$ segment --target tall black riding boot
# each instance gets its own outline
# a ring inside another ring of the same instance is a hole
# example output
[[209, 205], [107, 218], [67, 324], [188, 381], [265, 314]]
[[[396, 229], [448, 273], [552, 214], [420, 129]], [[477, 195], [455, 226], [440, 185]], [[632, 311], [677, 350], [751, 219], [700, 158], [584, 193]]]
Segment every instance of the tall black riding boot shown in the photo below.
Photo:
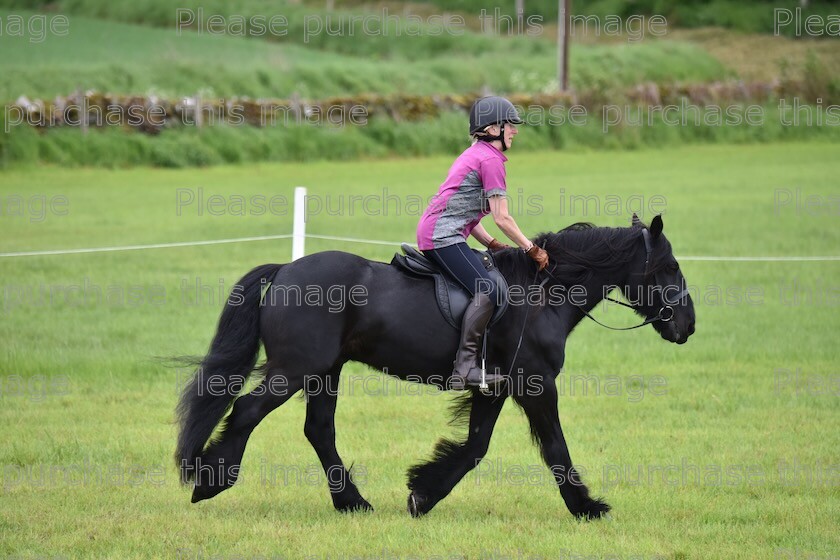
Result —
[[[454, 369], [450, 383], [451, 389], [462, 390], [467, 386], [481, 386], [482, 378], [482, 370], [477, 364], [477, 360], [480, 342], [494, 311], [493, 302], [487, 294], [477, 293], [471, 301], [463, 317], [460, 346], [454, 362]], [[485, 373], [485, 381], [487, 385], [494, 385], [505, 380], [503, 375]]]

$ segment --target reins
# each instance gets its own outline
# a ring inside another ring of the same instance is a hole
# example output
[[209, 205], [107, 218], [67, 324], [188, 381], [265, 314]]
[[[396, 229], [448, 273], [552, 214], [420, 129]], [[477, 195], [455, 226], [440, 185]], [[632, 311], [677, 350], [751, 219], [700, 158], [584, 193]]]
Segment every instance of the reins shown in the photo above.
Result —
[[[659, 320], [667, 322], [673, 318], [674, 312], [672, 307], [668, 305], [661, 307], [657, 315], [653, 317], [647, 318], [641, 323], [630, 327], [613, 327], [600, 322], [581, 306], [569, 300], [571, 304], [587, 317], [597, 324], [608, 329], [618, 331], [624, 331], [637, 329]], [[610, 297], [605, 297], [604, 299], [635, 310], [633, 306], [624, 302], [615, 299]], [[559, 283], [559, 280], [550, 270], [543, 270], [553, 279]], [[541, 287], [546, 283], [548, 278], [541, 283]]]
[[[613, 327], [600, 322], [581, 306], [576, 304], [569, 299], [568, 301], [586, 317], [602, 327], [616, 331], [627, 331], [637, 329], [657, 321], [668, 322], [673, 318], [674, 312], [671, 302], [666, 300], [663, 292], [663, 304], [656, 316], [647, 318], [642, 323], [629, 327]], [[510, 378], [523, 340], [530, 309], [530, 304], [526, 311], [517, 345], [510, 366], [507, 377]], [[652, 253], [652, 245], [648, 228], [642, 228], [642, 234], [646, 249], [645, 272], [645, 277], [649, 276], [650, 257]], [[533, 284], [536, 283], [540, 272], [545, 272], [548, 276], [538, 285], [542, 289], [550, 279], [556, 281], [563, 289], [567, 289], [553, 273], [557, 265], [553, 265], [552, 270], [544, 269], [535, 273]], [[633, 306], [605, 295], [604, 299], [631, 309], [636, 310]], [[486, 355], [486, 341], [487, 337], [485, 334], [482, 352], [482, 371], [484, 371], [484, 363]], [[681, 291], [674, 299], [674, 304], [680, 301], [688, 292], [687, 288]]]

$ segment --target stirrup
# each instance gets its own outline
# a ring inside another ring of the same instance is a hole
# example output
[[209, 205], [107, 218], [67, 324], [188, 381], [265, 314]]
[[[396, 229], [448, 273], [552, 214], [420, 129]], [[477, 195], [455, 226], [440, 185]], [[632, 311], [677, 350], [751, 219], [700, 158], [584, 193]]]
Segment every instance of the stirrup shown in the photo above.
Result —
[[485, 368], [472, 367], [466, 376], [459, 375], [453, 372], [451, 377], [449, 386], [454, 390], [464, 390], [468, 387], [477, 387], [482, 391], [488, 390], [489, 388], [505, 381], [505, 376], [497, 374], [488, 374]]

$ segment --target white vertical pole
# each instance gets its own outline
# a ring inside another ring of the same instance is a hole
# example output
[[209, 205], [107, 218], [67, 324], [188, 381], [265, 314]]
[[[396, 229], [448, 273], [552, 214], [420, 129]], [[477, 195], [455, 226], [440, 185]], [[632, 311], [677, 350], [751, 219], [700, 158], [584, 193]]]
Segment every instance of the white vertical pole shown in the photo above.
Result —
[[297, 260], [305, 255], [305, 200], [307, 191], [305, 187], [296, 187], [294, 193], [294, 210], [293, 233], [292, 261]]

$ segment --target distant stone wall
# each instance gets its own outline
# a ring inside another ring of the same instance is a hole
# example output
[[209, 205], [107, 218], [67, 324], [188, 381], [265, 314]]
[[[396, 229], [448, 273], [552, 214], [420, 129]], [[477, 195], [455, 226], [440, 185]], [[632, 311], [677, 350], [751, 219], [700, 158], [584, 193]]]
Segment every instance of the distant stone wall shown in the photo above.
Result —
[[[154, 134], [166, 127], [188, 126], [245, 125], [257, 127], [288, 126], [305, 123], [337, 126], [366, 124], [371, 119], [387, 118], [396, 121], [412, 121], [436, 117], [450, 111], [468, 111], [473, 102], [481, 94], [445, 95], [363, 95], [307, 100], [294, 96], [288, 99], [252, 99], [246, 98], [212, 99], [189, 97], [174, 100], [140, 96], [118, 96], [89, 91], [47, 101], [22, 96], [6, 107], [6, 124], [27, 124], [40, 128], [72, 126], [84, 129], [93, 127], [118, 126]], [[652, 107], [681, 103], [689, 103], [699, 106], [745, 103], [765, 104], [785, 96], [797, 95], [802, 85], [791, 82], [752, 82], [731, 81], [694, 84], [659, 85], [652, 83], [641, 84], [623, 91], [609, 92], [592, 91], [549, 94], [512, 94], [508, 98], [527, 114], [530, 109], [569, 108], [576, 105], [593, 112], [610, 103], [619, 103]]]

